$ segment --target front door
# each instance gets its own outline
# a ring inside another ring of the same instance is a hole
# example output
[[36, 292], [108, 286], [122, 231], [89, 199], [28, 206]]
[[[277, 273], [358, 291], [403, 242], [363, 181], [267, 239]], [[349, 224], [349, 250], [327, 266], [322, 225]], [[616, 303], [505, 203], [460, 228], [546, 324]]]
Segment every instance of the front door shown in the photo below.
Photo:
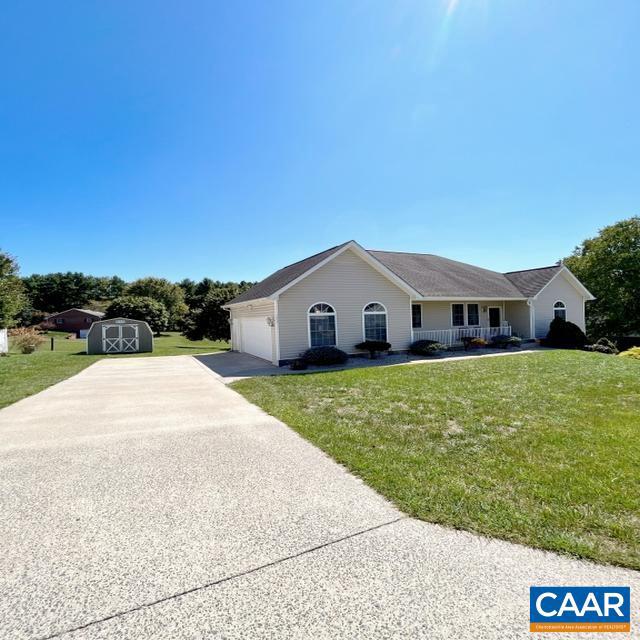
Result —
[[489, 307], [488, 312], [489, 310], [489, 326], [493, 328], [496, 327], [496, 328], [501, 326], [501, 307]]
[[108, 324], [102, 326], [103, 350], [104, 353], [133, 353], [137, 352], [139, 347], [138, 326], [130, 324]]

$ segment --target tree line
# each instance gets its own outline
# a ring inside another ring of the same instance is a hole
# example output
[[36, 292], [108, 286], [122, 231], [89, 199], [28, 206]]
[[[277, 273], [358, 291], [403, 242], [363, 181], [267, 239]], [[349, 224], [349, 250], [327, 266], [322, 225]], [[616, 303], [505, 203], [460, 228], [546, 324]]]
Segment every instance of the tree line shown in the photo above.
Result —
[[73, 308], [82, 308], [105, 312], [107, 318], [120, 316], [147, 321], [156, 334], [166, 330], [181, 331], [191, 339], [229, 340], [230, 334], [228, 313], [222, 309], [222, 305], [252, 286], [251, 282], [223, 282], [205, 278], [199, 282], [187, 279], [177, 283], [158, 277], [147, 277], [128, 282], [118, 276], [98, 277], [78, 272], [35, 274], [25, 277], [20, 277], [16, 260], [0, 250], [0, 326], [28, 326], [40, 324], [50, 314]]
[[[96, 277], [77, 272], [57, 273], [20, 277], [15, 259], [0, 250], [0, 327], [38, 324], [48, 314], [74, 307], [105, 311], [108, 317], [123, 316], [147, 321], [155, 331], [180, 330], [190, 339], [229, 339], [230, 330], [227, 313], [221, 307], [254, 284], [250, 282], [221, 282], [206, 278], [199, 282], [187, 279], [176, 284], [159, 277], [145, 277], [129, 283], [116, 276]], [[636, 216], [603, 228], [596, 237], [584, 240], [564, 262], [597, 299], [587, 304], [587, 333], [592, 340], [629, 335], [640, 335], [640, 217]]]

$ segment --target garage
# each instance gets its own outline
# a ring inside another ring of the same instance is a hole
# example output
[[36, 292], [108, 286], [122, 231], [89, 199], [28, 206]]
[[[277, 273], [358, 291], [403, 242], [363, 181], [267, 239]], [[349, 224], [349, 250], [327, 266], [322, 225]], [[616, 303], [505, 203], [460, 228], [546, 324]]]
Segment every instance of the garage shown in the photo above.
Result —
[[236, 340], [238, 340], [240, 346], [239, 351], [247, 353], [262, 358], [271, 362], [273, 357], [272, 350], [272, 329], [269, 316], [266, 315], [262, 316], [253, 316], [239, 317], [233, 320], [237, 325], [235, 333]]

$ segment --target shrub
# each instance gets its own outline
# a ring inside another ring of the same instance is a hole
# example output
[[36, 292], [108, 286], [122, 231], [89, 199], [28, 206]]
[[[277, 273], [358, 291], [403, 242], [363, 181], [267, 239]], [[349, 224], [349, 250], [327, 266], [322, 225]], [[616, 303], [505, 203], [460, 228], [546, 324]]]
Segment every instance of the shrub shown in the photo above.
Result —
[[325, 346], [321, 347], [313, 347], [309, 349], [302, 354], [302, 357], [306, 363], [314, 365], [327, 365], [342, 364], [346, 362], [348, 358], [348, 354], [338, 348], [329, 346]]
[[585, 346], [585, 350], [595, 352], [614, 355], [618, 353], [618, 350], [614, 343], [604, 337], [596, 341], [594, 344]]
[[475, 349], [487, 346], [488, 342], [484, 339], [479, 337], [463, 337], [462, 342], [464, 346], [465, 351], [472, 349]]
[[571, 322], [558, 318], [551, 321], [549, 331], [546, 337], [540, 342], [545, 346], [561, 348], [578, 349], [583, 348], [587, 343], [587, 339], [585, 334], [578, 326]]
[[10, 334], [12, 338], [13, 345], [19, 349], [22, 354], [31, 354], [41, 345], [45, 342], [44, 336], [35, 327], [28, 327], [26, 328], [19, 328], [11, 330]]
[[438, 344], [438, 342], [434, 340], [419, 340], [412, 342], [409, 348], [410, 353], [417, 355], [425, 355], [424, 351], [431, 345]]
[[419, 340], [414, 342], [410, 346], [410, 353], [423, 356], [434, 356], [439, 352], [447, 350], [447, 346], [433, 340]]
[[507, 349], [511, 347], [521, 347], [521, 339], [515, 336], [501, 335], [503, 334], [492, 337], [491, 343], [493, 347]]
[[585, 345], [584, 350], [591, 352], [595, 352], [599, 353], [612, 355], [613, 353], [609, 348], [603, 345], [594, 344], [590, 345]]
[[368, 351], [371, 359], [375, 358], [377, 352], [388, 351], [391, 349], [391, 344], [385, 341], [366, 340], [362, 342], [355, 345], [355, 348], [359, 350]]
[[292, 370], [305, 370], [308, 368], [308, 364], [305, 360], [301, 358], [297, 358], [292, 361], [288, 367]]
[[633, 347], [631, 348], [618, 354], [621, 357], [629, 358], [639, 360], [640, 362], [640, 347]]

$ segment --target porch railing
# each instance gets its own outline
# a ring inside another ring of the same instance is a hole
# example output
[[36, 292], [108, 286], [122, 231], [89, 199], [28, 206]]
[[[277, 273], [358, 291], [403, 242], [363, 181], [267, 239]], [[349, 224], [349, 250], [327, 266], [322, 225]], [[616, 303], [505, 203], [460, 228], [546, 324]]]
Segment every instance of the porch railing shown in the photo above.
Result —
[[457, 327], [452, 329], [430, 330], [413, 329], [413, 340], [434, 340], [444, 345], [451, 346], [462, 343], [463, 338], [482, 338], [488, 341], [495, 336], [502, 335], [512, 336], [512, 329], [510, 325], [496, 327]]

